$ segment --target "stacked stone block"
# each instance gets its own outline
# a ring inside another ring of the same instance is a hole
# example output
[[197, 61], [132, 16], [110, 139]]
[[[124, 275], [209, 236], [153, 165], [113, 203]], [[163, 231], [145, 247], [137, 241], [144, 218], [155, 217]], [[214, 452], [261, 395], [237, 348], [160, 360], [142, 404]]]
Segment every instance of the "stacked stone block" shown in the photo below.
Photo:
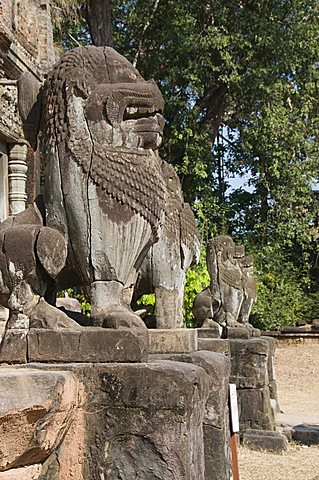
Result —
[[231, 362], [231, 382], [236, 384], [237, 389], [239, 413], [241, 433], [244, 433], [246, 429], [274, 430], [274, 419], [271, 407], [268, 369], [269, 355], [269, 342], [262, 337], [248, 340], [240, 339], [237, 340], [229, 339]]

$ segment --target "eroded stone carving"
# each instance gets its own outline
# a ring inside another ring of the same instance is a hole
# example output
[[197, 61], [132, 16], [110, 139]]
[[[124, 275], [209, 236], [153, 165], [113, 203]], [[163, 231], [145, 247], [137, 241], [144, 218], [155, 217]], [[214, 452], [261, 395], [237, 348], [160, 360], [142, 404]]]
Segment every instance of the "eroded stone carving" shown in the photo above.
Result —
[[231, 334], [231, 336], [247, 337], [252, 334], [256, 335], [260, 332], [249, 324], [249, 317], [252, 306], [256, 298], [256, 283], [253, 276], [253, 261], [252, 257], [244, 257], [244, 246], [236, 246], [230, 236], [219, 236], [212, 239], [208, 242], [206, 251], [207, 267], [211, 278], [210, 286], [197, 295], [194, 301], [193, 308], [194, 316], [196, 321], [200, 327], [209, 328], [213, 328], [217, 331], [216, 323], [224, 328], [224, 335]]
[[[46, 188], [45, 200], [46, 210], [44, 221], [47, 228], [51, 228], [54, 235], [59, 236], [67, 243], [67, 261], [54, 275], [55, 284], [63, 287], [79, 285], [89, 286], [92, 305], [92, 325], [112, 328], [136, 326], [145, 327], [139, 317], [126, 307], [122, 298], [122, 292], [129, 279], [135, 276], [149, 248], [158, 238], [164, 213], [166, 192], [160, 161], [156, 151], [161, 142], [163, 126], [163, 99], [154, 81], [146, 82], [129, 62], [111, 48], [82, 47], [65, 54], [51, 72], [40, 94], [32, 81], [25, 75], [18, 84], [23, 93], [30, 82], [30, 94], [20, 95], [20, 106], [26, 134], [35, 146], [37, 125], [40, 130], [40, 149], [45, 166]], [[34, 245], [40, 229], [29, 227], [23, 231], [29, 231]], [[38, 119], [42, 98], [44, 103], [40, 125]], [[42, 298], [45, 294], [42, 286], [36, 293]], [[37, 271], [36, 261], [41, 259], [33, 258], [32, 269]], [[12, 225], [6, 235], [13, 234]]]
[[249, 318], [253, 305], [256, 300], [257, 294], [257, 288], [256, 281], [254, 277], [253, 266], [253, 256], [245, 256], [240, 259], [239, 263], [242, 269], [243, 276], [244, 298], [241, 307], [238, 319], [239, 322], [245, 325], [249, 325]]
[[208, 244], [207, 252], [208, 254], [207, 265], [210, 276], [213, 280], [211, 283], [211, 290], [213, 299], [218, 306], [214, 314], [214, 319], [221, 325], [226, 325], [229, 327], [238, 325], [238, 319], [239, 313], [243, 299], [242, 273], [240, 267], [234, 257], [235, 246], [231, 237], [225, 236], [219, 236], [211, 240]]
[[156, 299], [156, 328], [176, 328], [181, 327], [183, 320], [184, 281], [187, 270], [192, 264], [198, 261], [200, 244], [196, 232], [195, 217], [189, 205], [184, 200], [179, 180], [172, 166], [163, 160], [161, 167], [168, 195], [165, 207], [165, 215], [163, 228], [158, 241], [151, 248], [139, 271], [133, 297], [133, 301], [137, 300], [141, 295], [154, 292]]
[[93, 326], [116, 327], [144, 326], [139, 317], [127, 309], [122, 300], [123, 287], [139, 268], [150, 246], [157, 240], [165, 206], [165, 186], [160, 170], [160, 161], [155, 152], [161, 142], [163, 123], [163, 99], [154, 81], [146, 82], [130, 63], [111, 48], [83, 47], [65, 54], [48, 77], [44, 94], [44, 113], [41, 148], [46, 165], [46, 191], [47, 225], [60, 231], [68, 240], [68, 258], [66, 266], [57, 280], [60, 285], [80, 284], [90, 286]]
[[77, 325], [60, 311], [47, 304], [44, 298], [49, 286], [55, 279], [64, 266], [66, 261], [67, 249], [65, 238], [58, 231], [44, 225], [43, 217], [35, 202], [31, 207], [14, 217], [10, 217], [0, 224], [0, 243], [1, 247], [0, 260], [0, 297], [1, 305], [7, 307], [10, 312], [6, 330], [17, 329], [27, 329], [31, 327], [38, 327], [55, 328]]

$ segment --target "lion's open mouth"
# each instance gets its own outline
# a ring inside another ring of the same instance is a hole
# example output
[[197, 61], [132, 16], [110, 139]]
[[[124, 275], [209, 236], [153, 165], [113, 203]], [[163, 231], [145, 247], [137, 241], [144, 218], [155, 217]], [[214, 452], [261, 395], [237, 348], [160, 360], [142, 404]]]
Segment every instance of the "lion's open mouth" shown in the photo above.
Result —
[[162, 115], [162, 112], [158, 110], [154, 109], [154, 107], [140, 106], [141, 107], [131, 106], [127, 106], [125, 109], [124, 113], [123, 118], [124, 121], [129, 120], [134, 120], [143, 118], [154, 117], [158, 114]]
[[161, 135], [163, 134], [164, 122], [164, 118], [158, 110], [155, 110], [151, 107], [127, 107], [124, 114], [123, 119], [126, 127], [137, 133], [150, 132], [155, 132]]

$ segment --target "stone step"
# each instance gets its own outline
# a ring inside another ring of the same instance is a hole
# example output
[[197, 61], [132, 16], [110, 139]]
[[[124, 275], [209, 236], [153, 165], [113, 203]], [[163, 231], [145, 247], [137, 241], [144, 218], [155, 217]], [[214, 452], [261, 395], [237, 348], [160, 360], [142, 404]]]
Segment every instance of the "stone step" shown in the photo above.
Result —
[[281, 453], [286, 450], [288, 446], [288, 442], [286, 437], [280, 433], [276, 431], [262, 430], [251, 429], [247, 429], [243, 436], [243, 445], [244, 445], [253, 450], [257, 450], [262, 451], [264, 450], [269, 451], [276, 453]]
[[291, 439], [299, 442], [305, 445], [314, 445], [319, 444], [319, 415], [314, 415], [310, 416], [297, 414], [291, 414], [279, 413], [276, 418], [277, 423], [283, 430], [287, 437]]

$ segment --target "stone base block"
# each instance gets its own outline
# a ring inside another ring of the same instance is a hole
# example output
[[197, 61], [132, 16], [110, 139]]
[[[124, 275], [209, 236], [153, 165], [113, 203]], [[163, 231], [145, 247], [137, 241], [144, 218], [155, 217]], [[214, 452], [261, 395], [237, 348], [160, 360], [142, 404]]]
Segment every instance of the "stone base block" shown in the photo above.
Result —
[[268, 368], [268, 362], [269, 346], [268, 341], [261, 338], [255, 338], [247, 340], [241, 339], [233, 340], [229, 340], [232, 367], [231, 372], [231, 382], [236, 383], [237, 389], [262, 388], [269, 385]]
[[274, 430], [274, 419], [270, 401], [269, 388], [267, 387], [257, 389], [241, 389], [237, 390], [239, 414], [240, 431], [244, 432], [248, 429]]
[[128, 480], [135, 478], [144, 479], [204, 479], [204, 458], [202, 444], [202, 425], [205, 405], [208, 393], [207, 376], [202, 368], [192, 365], [166, 361], [158, 361], [150, 364], [124, 365], [111, 365], [100, 370], [92, 397], [94, 404], [87, 405], [89, 421], [87, 432], [88, 452], [94, 448], [94, 458], [89, 456], [85, 466], [85, 480], [89, 479], [96, 480], [98, 471], [101, 478], [115, 478], [119, 476]]
[[228, 480], [232, 478], [231, 473], [229, 442], [228, 431], [225, 436], [225, 431], [210, 425], [204, 425], [204, 441], [205, 463], [205, 480]]
[[216, 324], [217, 326], [216, 328], [201, 328], [197, 329], [198, 334], [198, 338], [214, 338], [219, 339], [220, 337], [220, 332], [218, 327], [218, 324]]
[[251, 337], [251, 333], [250, 332], [247, 328], [243, 327], [226, 327], [226, 334], [227, 338], [234, 339], [248, 339]]
[[190, 354], [176, 354], [166, 355], [164, 357], [174, 361], [190, 363], [194, 364], [204, 369], [209, 379], [209, 395], [206, 403], [203, 427], [204, 431], [205, 480], [229, 480], [231, 476], [230, 456], [229, 449], [229, 434], [228, 391], [230, 368], [230, 360], [224, 355], [218, 353], [206, 351], [198, 351]]
[[196, 351], [198, 348], [197, 329], [179, 328], [181, 329], [149, 329], [149, 353], [152, 354], [181, 353], [187, 353]]
[[[96, 480], [100, 478], [131, 480], [136, 478], [142, 480], [158, 479], [173, 480], [205, 480], [204, 466], [203, 425], [206, 404], [209, 393], [209, 382], [207, 373], [197, 365], [164, 360], [160, 360], [150, 363], [86, 364], [65, 364], [63, 368], [76, 377], [82, 389], [68, 433], [63, 438], [60, 445], [43, 466], [41, 480], [64, 480], [73, 478], [77, 480]], [[50, 375], [61, 366], [46, 364], [42, 364], [43, 374]]]
[[280, 408], [278, 400], [275, 367], [275, 354], [276, 342], [274, 338], [268, 336], [263, 336], [262, 339], [268, 342], [269, 349], [268, 360], [268, 373], [269, 383], [270, 397], [273, 401], [274, 409], [275, 413], [280, 413]]
[[319, 425], [314, 425], [300, 424], [302, 425], [297, 425], [292, 428], [292, 439], [301, 443], [308, 446], [313, 445], [318, 445], [319, 443]]
[[9, 329], [5, 331], [0, 347], [0, 363], [20, 363], [22, 364], [27, 362], [27, 335], [28, 331], [24, 329]]
[[246, 430], [243, 436], [243, 444], [253, 450], [266, 450], [271, 451], [277, 453], [281, 453], [288, 449], [288, 441], [286, 437], [280, 433], [275, 431], [271, 431], [253, 430]]
[[227, 339], [207, 338], [199, 338], [198, 341], [198, 350], [204, 350], [212, 352], [220, 353], [228, 356], [229, 354], [229, 343]]
[[143, 362], [147, 360], [148, 354], [148, 329], [118, 329], [118, 330], [89, 327], [86, 327], [81, 330], [74, 331], [65, 329], [57, 330], [33, 329], [29, 331], [27, 339], [28, 343], [28, 362], [60, 362], [64, 363], [73, 362], [90, 362], [94, 363], [115, 362]]

